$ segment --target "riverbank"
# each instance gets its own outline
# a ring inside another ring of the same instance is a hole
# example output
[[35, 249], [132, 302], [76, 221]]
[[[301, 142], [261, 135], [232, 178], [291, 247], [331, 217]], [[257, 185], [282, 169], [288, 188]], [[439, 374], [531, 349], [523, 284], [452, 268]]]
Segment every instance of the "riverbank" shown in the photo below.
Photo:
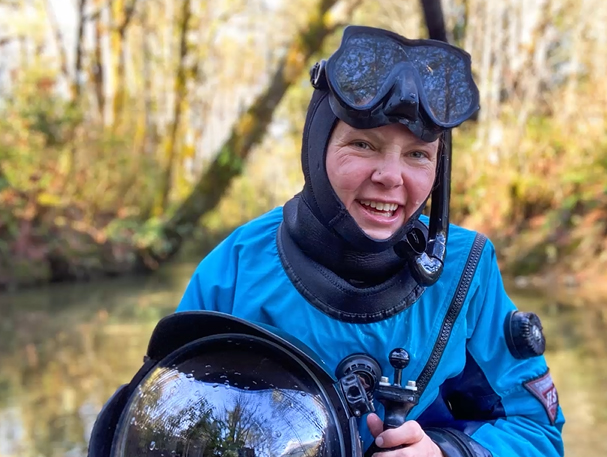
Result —
[[[504, 276], [504, 280], [509, 289], [525, 292], [532, 291], [548, 298], [559, 304], [575, 307], [589, 307], [604, 308], [607, 312], [607, 284], [605, 273], [587, 272], [576, 274], [559, 267], [555, 267], [540, 274], [512, 277]], [[607, 323], [607, 313], [604, 319]]]
[[[52, 252], [39, 241], [15, 257], [0, 259], [0, 292], [33, 289], [52, 283], [77, 283], [97, 281], [105, 278], [141, 275], [153, 272], [154, 268], [143, 268], [135, 262], [135, 249], [127, 243], [115, 244], [107, 240], [102, 243], [95, 243], [92, 238], [80, 235], [76, 238], [54, 242], [55, 248]], [[529, 240], [532, 236], [525, 231], [516, 236], [488, 235], [496, 247], [499, 265], [509, 288], [524, 291], [538, 291], [544, 295], [573, 306], [586, 305], [601, 305], [607, 301], [607, 285], [606, 276], [600, 262], [585, 262], [583, 268], [573, 260], [577, 259], [576, 250], [560, 248], [571, 253], [567, 256], [560, 257], [554, 253], [550, 243], [537, 243], [530, 247]], [[176, 262], [186, 261], [197, 262], [217, 244], [229, 234], [232, 230], [212, 231], [199, 229], [182, 250]], [[64, 252], [59, 258], [57, 246], [74, 246], [78, 244], [80, 249]]]

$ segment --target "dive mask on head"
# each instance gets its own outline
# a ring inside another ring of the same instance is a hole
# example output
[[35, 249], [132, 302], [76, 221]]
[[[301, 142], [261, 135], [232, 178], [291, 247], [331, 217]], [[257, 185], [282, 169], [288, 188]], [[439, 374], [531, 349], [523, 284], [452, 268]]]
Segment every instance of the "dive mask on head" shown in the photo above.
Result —
[[318, 89], [329, 89], [331, 94], [331, 107], [336, 116], [356, 129], [373, 128], [397, 122], [404, 124], [418, 137], [427, 142], [435, 141], [441, 132], [459, 125], [473, 115], [479, 108], [479, 93], [472, 77], [470, 56], [465, 51], [443, 42], [432, 40], [410, 40], [385, 30], [361, 26], [347, 26], [340, 47], [328, 60], [317, 63], [311, 71], [312, 85]]

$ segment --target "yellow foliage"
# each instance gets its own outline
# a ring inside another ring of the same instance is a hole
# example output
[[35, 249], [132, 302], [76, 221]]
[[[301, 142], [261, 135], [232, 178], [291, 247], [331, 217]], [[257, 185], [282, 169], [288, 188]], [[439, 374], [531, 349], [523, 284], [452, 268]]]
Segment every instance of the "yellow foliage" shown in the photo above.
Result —
[[57, 206], [61, 205], [62, 201], [61, 196], [57, 195], [50, 194], [50, 193], [43, 192], [37, 195], [38, 204], [42, 205], [47, 206]]

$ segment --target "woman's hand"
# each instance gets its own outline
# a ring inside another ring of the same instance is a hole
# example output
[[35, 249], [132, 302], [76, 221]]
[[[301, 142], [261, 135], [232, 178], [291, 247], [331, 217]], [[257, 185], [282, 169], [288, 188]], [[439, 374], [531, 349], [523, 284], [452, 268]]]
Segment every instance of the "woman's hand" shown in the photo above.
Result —
[[375, 414], [369, 414], [367, 418], [367, 423], [370, 430], [375, 439], [375, 443], [378, 447], [385, 448], [391, 448], [402, 445], [408, 445], [404, 448], [374, 454], [375, 457], [444, 457], [443, 453], [437, 445], [429, 438], [416, 421], [411, 420], [406, 422], [396, 429], [383, 430], [383, 421]]

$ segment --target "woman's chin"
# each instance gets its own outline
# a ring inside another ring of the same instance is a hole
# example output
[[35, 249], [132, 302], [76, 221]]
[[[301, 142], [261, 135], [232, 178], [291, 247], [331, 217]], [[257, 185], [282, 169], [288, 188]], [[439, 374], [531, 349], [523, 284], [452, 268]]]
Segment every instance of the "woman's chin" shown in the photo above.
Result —
[[350, 213], [361, 230], [368, 236], [373, 239], [380, 241], [388, 239], [399, 230], [403, 223], [404, 212], [402, 206], [388, 216], [379, 214], [375, 211], [371, 211], [357, 202], [353, 207], [349, 208]]
[[368, 227], [370, 228], [361, 227], [365, 234], [371, 238], [383, 241], [390, 238], [395, 232], [395, 231], [388, 229], [374, 228]]

